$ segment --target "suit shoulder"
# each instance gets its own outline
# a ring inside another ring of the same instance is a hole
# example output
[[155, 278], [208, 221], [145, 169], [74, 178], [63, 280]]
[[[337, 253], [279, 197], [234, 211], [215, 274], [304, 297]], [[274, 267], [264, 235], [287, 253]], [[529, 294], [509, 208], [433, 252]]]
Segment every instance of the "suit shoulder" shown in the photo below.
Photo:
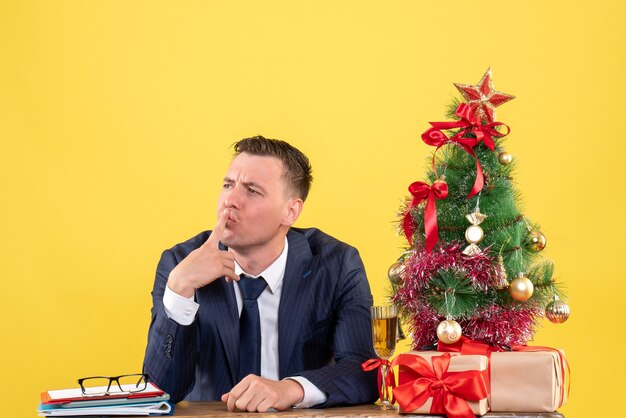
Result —
[[313, 254], [323, 255], [334, 254], [339, 255], [348, 252], [354, 252], [358, 253], [358, 250], [354, 247], [324, 232], [317, 228], [292, 228], [294, 231], [304, 235], [310, 247]]

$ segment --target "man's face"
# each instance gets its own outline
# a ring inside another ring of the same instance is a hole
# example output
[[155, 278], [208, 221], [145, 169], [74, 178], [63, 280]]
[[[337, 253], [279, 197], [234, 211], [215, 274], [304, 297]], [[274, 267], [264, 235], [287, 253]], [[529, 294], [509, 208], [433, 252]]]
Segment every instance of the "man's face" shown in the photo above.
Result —
[[[299, 214], [302, 203], [300, 199], [288, 197], [286, 182], [283, 175], [284, 170], [282, 162], [275, 157], [251, 155], [244, 152], [234, 158], [224, 179], [222, 190], [218, 203], [218, 216], [227, 208], [230, 212], [221, 242], [237, 251], [242, 252], [261, 249], [266, 246], [281, 246], [288, 228], [294, 223]], [[297, 213], [294, 213], [294, 200], [297, 207]]]

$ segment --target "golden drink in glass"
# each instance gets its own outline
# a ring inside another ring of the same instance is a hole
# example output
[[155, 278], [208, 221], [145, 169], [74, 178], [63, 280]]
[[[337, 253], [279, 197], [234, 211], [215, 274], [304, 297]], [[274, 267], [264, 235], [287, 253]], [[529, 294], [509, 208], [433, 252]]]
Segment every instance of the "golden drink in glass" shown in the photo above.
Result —
[[372, 319], [373, 342], [375, 351], [380, 358], [388, 359], [394, 354], [397, 338], [397, 323], [398, 319], [397, 316], [389, 318]]
[[[371, 310], [373, 346], [376, 353], [381, 359], [388, 360], [393, 355], [396, 346], [398, 325], [398, 312], [396, 306], [393, 305], [389, 306], [372, 306]], [[387, 384], [387, 378], [388, 368], [387, 364], [381, 364], [382, 379], [380, 391], [382, 395], [380, 401], [381, 409], [393, 409], [394, 407], [390, 401], [389, 387]]]

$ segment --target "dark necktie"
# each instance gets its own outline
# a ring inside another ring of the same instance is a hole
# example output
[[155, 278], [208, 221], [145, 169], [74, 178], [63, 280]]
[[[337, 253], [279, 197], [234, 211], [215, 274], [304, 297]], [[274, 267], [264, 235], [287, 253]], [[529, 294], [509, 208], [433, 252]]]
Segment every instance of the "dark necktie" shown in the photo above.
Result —
[[240, 336], [239, 359], [239, 381], [249, 374], [260, 375], [261, 361], [261, 340], [260, 319], [257, 299], [268, 285], [262, 277], [252, 278], [242, 274], [238, 283], [242, 296], [242, 309], [240, 317]]

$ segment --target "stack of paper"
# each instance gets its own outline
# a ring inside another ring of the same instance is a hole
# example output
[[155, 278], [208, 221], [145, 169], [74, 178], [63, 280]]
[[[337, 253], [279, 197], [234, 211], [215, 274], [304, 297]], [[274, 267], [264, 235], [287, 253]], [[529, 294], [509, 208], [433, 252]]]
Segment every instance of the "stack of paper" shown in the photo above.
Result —
[[169, 395], [150, 382], [144, 391], [129, 394], [117, 389], [110, 390], [110, 394], [101, 396], [84, 396], [80, 388], [48, 391], [41, 393], [41, 402], [37, 409], [39, 416], [56, 416], [115, 415], [169, 415], [173, 414], [173, 408], [169, 402]]

